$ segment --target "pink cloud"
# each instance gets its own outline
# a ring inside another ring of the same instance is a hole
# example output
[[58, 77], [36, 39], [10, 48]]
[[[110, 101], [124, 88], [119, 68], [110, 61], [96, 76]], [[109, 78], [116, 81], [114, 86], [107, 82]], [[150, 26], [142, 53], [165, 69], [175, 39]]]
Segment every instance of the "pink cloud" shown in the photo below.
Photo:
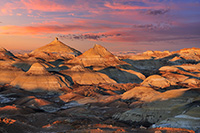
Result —
[[19, 9], [23, 9], [28, 11], [28, 13], [32, 13], [32, 10], [42, 11], [49, 12], [54, 12], [65, 11], [70, 10], [70, 8], [63, 5], [55, 2], [51, 0], [22, 0], [18, 1], [7, 2], [3, 5], [1, 5], [1, 13], [6, 15], [12, 13], [13, 11], [14, 10]]
[[45, 11], [52, 12], [56, 11], [56, 12], [60, 11], [64, 11], [67, 10], [67, 7], [63, 5], [57, 3], [53, 1], [47, 0], [21, 0], [21, 3], [25, 6], [27, 10], [34, 10]]

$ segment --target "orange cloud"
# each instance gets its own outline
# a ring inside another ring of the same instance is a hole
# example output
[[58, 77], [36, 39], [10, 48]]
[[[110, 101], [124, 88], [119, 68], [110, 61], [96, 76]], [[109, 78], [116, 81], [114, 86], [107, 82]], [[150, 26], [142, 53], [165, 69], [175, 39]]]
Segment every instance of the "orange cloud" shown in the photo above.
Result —
[[16, 26], [14, 25], [0, 26], [0, 28], [2, 31], [0, 34], [7, 34], [24, 35], [37, 35], [53, 33], [59, 33], [68, 34], [72, 32], [83, 32], [105, 30], [111, 29], [111, 27], [107, 26], [100, 25], [96, 26], [88, 25], [89, 26], [85, 25], [67, 24], [69, 25], [45, 25], [27, 26]]
[[111, 4], [110, 2], [106, 2], [104, 5], [109, 8], [113, 9], [126, 10], [131, 10], [144, 9], [148, 9], [151, 7], [140, 6], [136, 6], [124, 5], [119, 3], [115, 3]]

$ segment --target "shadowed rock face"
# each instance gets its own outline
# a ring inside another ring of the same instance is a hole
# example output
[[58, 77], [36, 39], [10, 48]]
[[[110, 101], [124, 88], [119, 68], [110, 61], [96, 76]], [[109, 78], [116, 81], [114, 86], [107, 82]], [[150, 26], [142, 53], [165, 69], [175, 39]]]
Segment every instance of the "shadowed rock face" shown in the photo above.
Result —
[[0, 60], [11, 60], [18, 59], [9, 51], [8, 51], [4, 48], [0, 47]]
[[141, 83], [146, 77], [141, 73], [137, 72], [133, 70], [128, 70], [120, 68], [112, 67], [108, 67], [99, 71], [100, 72], [107, 75], [112, 79], [114, 80], [118, 83], [131, 83], [129, 82], [136, 83]]

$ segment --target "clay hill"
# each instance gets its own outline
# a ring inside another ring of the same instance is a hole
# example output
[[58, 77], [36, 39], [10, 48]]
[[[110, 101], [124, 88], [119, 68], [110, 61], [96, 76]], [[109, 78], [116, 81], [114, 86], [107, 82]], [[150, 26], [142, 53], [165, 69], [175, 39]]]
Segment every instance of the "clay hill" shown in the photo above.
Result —
[[42, 64], [38, 63], [34, 63], [27, 72], [16, 77], [10, 84], [13, 86], [14, 86], [30, 91], [59, 91], [62, 87], [70, 85], [68, 81], [63, 81], [60, 76], [50, 74]]
[[62, 43], [56, 38], [53, 42], [24, 55], [15, 55], [3, 48], [0, 49], [0, 132], [6, 133], [47, 132], [96, 132], [117, 132], [161, 133], [167, 132], [178, 133], [196, 133], [200, 132], [200, 53], [200, 48], [189, 48], [171, 52], [169, 51], [147, 51], [143, 53], [135, 55], [114, 55], [101, 45], [97, 45], [82, 54], [78, 51]]
[[68, 63], [78, 65], [76, 64], [81, 65], [83, 65], [85, 67], [101, 67], [116, 66], [121, 64], [125, 64], [126, 63], [119, 60], [119, 59], [107, 50], [107, 49], [100, 45], [96, 44], [95, 43], [94, 47], [88, 50], [81, 55], [69, 61], [68, 62]]
[[0, 60], [13, 60], [17, 58], [9, 51], [8, 51], [4, 48], [0, 47]]
[[48, 44], [33, 51], [28, 55], [31, 56], [43, 58], [49, 59], [50, 57], [50, 59], [54, 57], [55, 60], [56, 56], [58, 58], [66, 58], [64, 59], [72, 58], [81, 54], [81, 52], [75, 49], [70, 47], [71, 46], [68, 46], [62, 42], [58, 40], [57, 36], [55, 39], [55, 40]]

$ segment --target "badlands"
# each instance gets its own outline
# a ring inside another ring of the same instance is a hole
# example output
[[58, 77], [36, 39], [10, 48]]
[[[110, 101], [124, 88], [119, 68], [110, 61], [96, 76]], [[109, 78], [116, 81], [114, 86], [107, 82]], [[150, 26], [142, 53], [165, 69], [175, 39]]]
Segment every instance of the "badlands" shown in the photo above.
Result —
[[9, 133], [46, 132], [44, 133], [53, 132], [78, 132], [101, 132], [120, 133], [125, 132], [136, 133], [163, 133], [167, 132], [180, 133], [196, 133], [200, 132], [200, 48], [189, 48], [171, 52], [167, 51], [147, 51], [143, 53], [134, 55], [114, 55], [101, 45], [94, 45], [94, 47], [83, 53], [73, 48], [66, 45], [57, 38], [53, 42], [24, 55], [15, 55], [4, 48], [0, 48], [0, 133]]

